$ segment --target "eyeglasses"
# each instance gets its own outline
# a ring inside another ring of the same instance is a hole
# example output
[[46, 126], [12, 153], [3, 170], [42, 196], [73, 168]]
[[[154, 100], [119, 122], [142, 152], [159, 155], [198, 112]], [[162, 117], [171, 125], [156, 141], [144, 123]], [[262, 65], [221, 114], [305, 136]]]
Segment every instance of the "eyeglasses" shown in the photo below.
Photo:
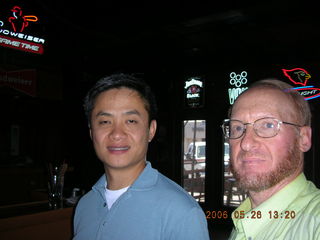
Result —
[[269, 117], [265, 117], [257, 120], [252, 123], [243, 123], [243, 122], [239, 120], [225, 119], [222, 125], [223, 132], [226, 138], [231, 139], [237, 139], [243, 136], [246, 131], [247, 125], [253, 125], [254, 132], [255, 132], [257, 136], [264, 138], [270, 138], [276, 136], [278, 133], [282, 124], [286, 124], [298, 127], [302, 127], [302, 126], [295, 124], [287, 122], [281, 121], [277, 119]]

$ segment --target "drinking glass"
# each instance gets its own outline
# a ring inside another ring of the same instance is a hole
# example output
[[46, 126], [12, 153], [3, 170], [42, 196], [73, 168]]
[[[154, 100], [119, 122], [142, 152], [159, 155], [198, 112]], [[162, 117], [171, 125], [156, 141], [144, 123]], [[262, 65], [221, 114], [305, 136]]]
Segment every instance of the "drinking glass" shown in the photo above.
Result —
[[67, 164], [64, 163], [59, 165], [53, 165], [49, 162], [49, 172], [48, 191], [49, 205], [50, 209], [56, 209], [63, 208], [63, 197], [64, 177], [67, 168]]

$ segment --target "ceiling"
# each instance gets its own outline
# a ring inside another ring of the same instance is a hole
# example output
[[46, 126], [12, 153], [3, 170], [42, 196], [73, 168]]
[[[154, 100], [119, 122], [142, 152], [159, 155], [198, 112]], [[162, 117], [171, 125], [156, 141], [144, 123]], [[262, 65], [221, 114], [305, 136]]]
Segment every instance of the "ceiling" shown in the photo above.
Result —
[[[263, 35], [268, 38], [268, 34], [280, 41], [296, 38], [307, 38], [311, 42], [313, 34], [318, 34], [319, 31], [309, 32], [320, 25], [316, 17], [316, 8], [307, 1], [299, 1], [295, 0], [289, 1], [241, 1], [241, 5], [235, 1], [228, 1], [217, 3], [210, 1], [170, 1], [166, 0], [160, 1], [131, 1], [111, 0], [104, 4], [93, 2], [89, 4], [72, 4], [55, 0], [49, 6], [40, 1], [42, 5], [50, 14], [50, 27], [58, 31], [62, 31], [71, 37], [76, 38], [82, 43], [95, 38], [97, 46], [108, 48], [114, 45], [120, 45], [141, 41], [159, 38], [167, 39], [180, 38], [196, 35], [207, 32], [210, 36], [210, 32], [216, 38], [227, 38], [231, 34], [235, 40], [238, 36], [240, 41], [251, 40], [255, 33], [259, 35], [262, 30]], [[200, 35], [186, 40], [191, 41], [206, 42]]]
[[228, 62], [241, 59], [254, 62], [263, 59], [286, 61], [301, 59], [308, 61], [317, 61], [320, 53], [318, 46], [320, 38], [319, 26], [320, 22], [317, 17], [317, 7], [310, 1], [293, 0], [289, 1], [280, 0], [258, 1], [245, 0], [241, 1], [215, 1], [203, 0], [193, 1], [171, 0], [137, 1], [119, 0], [80, 2], [73, 3], [68, 1], [54, 0], [35, 0], [32, 6], [37, 9], [38, 15], [46, 21], [43, 31], [47, 39], [46, 54], [56, 61], [73, 62], [94, 70], [106, 65], [127, 65], [140, 63], [147, 64], [175, 64], [193, 59], [202, 59], [212, 61]]

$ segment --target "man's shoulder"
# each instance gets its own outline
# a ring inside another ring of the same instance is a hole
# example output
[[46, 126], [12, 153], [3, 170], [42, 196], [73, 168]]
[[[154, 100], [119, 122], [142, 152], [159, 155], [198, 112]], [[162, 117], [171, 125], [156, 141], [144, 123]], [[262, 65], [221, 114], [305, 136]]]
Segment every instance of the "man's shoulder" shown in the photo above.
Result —
[[173, 201], [177, 201], [177, 204], [184, 204], [189, 206], [187, 207], [197, 207], [199, 206], [195, 199], [186, 191], [179, 185], [175, 182], [167, 177], [160, 173], [159, 174], [158, 180], [156, 186], [157, 191], [161, 192], [166, 198], [168, 200], [171, 202]]
[[319, 189], [310, 181], [308, 181], [307, 188], [303, 191], [300, 194], [293, 202], [292, 204], [299, 209], [306, 214], [315, 216], [320, 217], [320, 189]]
[[[302, 239], [302, 236], [306, 236], [307, 233], [309, 236], [308, 238], [306, 237], [305, 239], [319, 239], [320, 233], [320, 190], [315, 187], [312, 182], [313, 187], [309, 188], [309, 194], [306, 192], [295, 201], [296, 206], [291, 209], [297, 209], [285, 212], [287, 213], [294, 214], [290, 217], [294, 217], [290, 222], [291, 226], [294, 230], [291, 235], [295, 235], [298, 239]], [[301, 236], [300, 238], [297, 236]]]
[[188, 193], [178, 184], [166, 176], [159, 172], [158, 178], [157, 187], [161, 187], [159, 188], [164, 189], [170, 191], [175, 191], [173, 192], [178, 193], [184, 195]]
[[320, 189], [316, 188], [313, 183], [309, 182], [312, 184], [311, 190], [308, 195], [304, 196], [307, 198], [308, 198], [308, 202], [307, 206], [310, 210], [311, 211], [315, 213], [320, 217]]
[[90, 190], [80, 198], [76, 206], [76, 209], [79, 211], [84, 208], [87, 208], [88, 206], [92, 206], [96, 205], [99, 200], [99, 197], [97, 192], [93, 190]]
[[96, 194], [95, 191], [93, 191], [92, 189], [90, 190], [83, 195], [81, 197], [79, 200], [79, 202], [88, 201], [92, 200], [96, 198]]

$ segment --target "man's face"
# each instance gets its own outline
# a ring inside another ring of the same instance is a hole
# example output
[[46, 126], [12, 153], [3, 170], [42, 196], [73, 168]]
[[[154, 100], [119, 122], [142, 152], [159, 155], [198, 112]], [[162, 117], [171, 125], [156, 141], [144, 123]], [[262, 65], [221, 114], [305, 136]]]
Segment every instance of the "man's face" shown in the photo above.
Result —
[[[279, 133], [275, 136], [271, 138], [262, 138], [256, 135], [253, 129], [252, 125], [247, 125], [247, 129], [245, 133], [241, 138], [235, 139], [230, 139], [231, 159], [232, 170], [240, 185], [244, 189], [258, 192], [274, 186], [285, 178], [294, 174], [298, 175], [302, 171], [303, 161], [303, 157], [299, 141], [299, 128], [282, 123]], [[244, 123], [251, 123], [259, 119], [266, 117], [271, 117], [276, 118], [282, 121], [298, 124], [294, 117], [294, 108], [284, 94], [277, 90], [267, 89], [259, 89], [257, 88], [246, 92], [238, 98], [232, 110], [231, 119], [242, 121]]]
[[144, 163], [147, 151], [148, 143], [154, 136], [156, 129], [156, 122], [154, 119], [149, 126], [149, 117], [143, 101], [136, 91], [126, 88], [121, 88], [119, 89], [112, 89], [101, 93], [96, 99], [93, 111], [91, 117], [91, 127], [90, 132], [95, 150], [98, 157], [103, 163], [105, 168], [114, 169], [123, 169], [132, 167]]

